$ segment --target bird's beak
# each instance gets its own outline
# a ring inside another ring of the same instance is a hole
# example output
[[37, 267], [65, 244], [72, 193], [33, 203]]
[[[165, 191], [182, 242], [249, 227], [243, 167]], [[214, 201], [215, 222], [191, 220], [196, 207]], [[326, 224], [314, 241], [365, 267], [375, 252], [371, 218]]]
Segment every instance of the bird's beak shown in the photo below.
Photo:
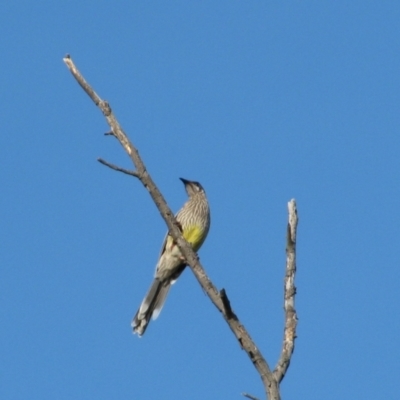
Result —
[[191, 183], [192, 182], [183, 178], [179, 178], [183, 183], [185, 186]]

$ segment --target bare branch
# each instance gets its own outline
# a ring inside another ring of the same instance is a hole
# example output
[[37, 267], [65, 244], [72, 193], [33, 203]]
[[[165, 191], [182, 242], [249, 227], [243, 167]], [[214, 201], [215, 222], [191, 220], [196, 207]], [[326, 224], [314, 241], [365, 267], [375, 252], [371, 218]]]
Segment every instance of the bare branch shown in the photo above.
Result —
[[252, 400], [259, 400], [259, 399], [247, 393], [242, 393], [242, 396], [246, 397]]
[[64, 58], [63, 60], [79, 84], [82, 88], [89, 96], [96, 105], [97, 106], [99, 106], [102, 101], [95, 91], [93, 90], [80, 73], [75, 66], [71, 59], [69, 54], [67, 54]]
[[293, 353], [296, 335], [297, 319], [295, 308], [295, 299], [296, 289], [295, 285], [296, 263], [296, 236], [298, 220], [296, 203], [293, 198], [288, 204], [289, 220], [287, 230], [287, 241], [286, 252], [287, 256], [286, 269], [284, 284], [284, 300], [285, 324], [282, 351], [274, 372], [274, 376], [277, 382], [280, 383], [285, 375], [290, 363], [291, 357]]
[[98, 161], [102, 164], [114, 170], [125, 173], [125, 174], [133, 176], [138, 178], [139, 176], [139, 174], [137, 172], [125, 169], [117, 166], [108, 162], [101, 158], [98, 158]]
[[268, 399], [273, 400], [280, 400], [279, 385], [281, 378], [277, 380], [258, 348], [243, 325], [241, 323], [231, 307], [230, 303], [224, 291], [219, 292], [206, 274], [197, 256], [193, 251], [190, 245], [183, 239], [180, 228], [165, 200], [148, 173], [141, 159], [137, 150], [130, 141], [115, 117], [108, 103], [100, 98], [83, 77], [74, 64], [69, 55], [64, 58], [65, 63], [74, 77], [96, 105], [100, 108], [108, 123], [111, 129], [111, 134], [115, 136], [121, 144], [129, 156], [135, 166], [136, 171], [128, 171], [103, 161], [98, 160], [111, 168], [137, 177], [149, 192], [169, 230], [169, 234], [173, 237], [198, 281], [213, 303], [222, 314], [225, 320], [241, 346], [245, 351], [261, 377]]
[[128, 138], [112, 112], [111, 108], [107, 102], [101, 99], [83, 77], [82, 75], [76, 67], [69, 55], [67, 55], [63, 60], [72, 74], [79, 84], [92, 100], [101, 110], [107, 121], [111, 129], [110, 134], [114, 135], [119, 141], [132, 160], [140, 176], [147, 173], [146, 172], [144, 165], [137, 151]]

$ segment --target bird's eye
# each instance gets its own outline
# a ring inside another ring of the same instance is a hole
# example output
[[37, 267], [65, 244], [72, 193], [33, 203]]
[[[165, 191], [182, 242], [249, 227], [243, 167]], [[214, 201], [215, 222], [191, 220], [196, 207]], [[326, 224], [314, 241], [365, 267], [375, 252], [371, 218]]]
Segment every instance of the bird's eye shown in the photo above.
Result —
[[203, 190], [202, 186], [198, 183], [195, 183], [195, 187], [198, 192], [201, 192]]

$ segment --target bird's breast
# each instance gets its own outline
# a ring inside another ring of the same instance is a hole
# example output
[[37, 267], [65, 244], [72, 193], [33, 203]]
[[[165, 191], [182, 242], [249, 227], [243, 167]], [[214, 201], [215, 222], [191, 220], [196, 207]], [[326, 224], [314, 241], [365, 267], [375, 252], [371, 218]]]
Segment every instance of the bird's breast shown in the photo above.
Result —
[[183, 229], [183, 235], [186, 241], [192, 245], [194, 251], [196, 252], [200, 247], [204, 240], [204, 230], [200, 228], [197, 226], [188, 226]]

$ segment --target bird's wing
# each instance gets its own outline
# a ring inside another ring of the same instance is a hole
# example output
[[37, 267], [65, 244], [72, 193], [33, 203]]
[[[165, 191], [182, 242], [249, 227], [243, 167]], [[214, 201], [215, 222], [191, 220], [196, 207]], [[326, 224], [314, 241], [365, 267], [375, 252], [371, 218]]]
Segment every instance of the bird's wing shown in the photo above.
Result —
[[[169, 233], [168, 230], [164, 238], [159, 255], [158, 260], [161, 257], [165, 250], [166, 245], [167, 241], [169, 235], [167, 234]], [[180, 210], [173, 216], [177, 219], [179, 215], [179, 213], [183, 210]]]
[[164, 253], [168, 237], [168, 232], [167, 232], [164, 238], [161, 248], [158, 258], [156, 266], [155, 274], [157, 272], [158, 262], [163, 253]]
[[[167, 230], [167, 232], [164, 238], [159, 255], [157, 263], [155, 273], [155, 275], [156, 277], [159, 261], [165, 250], [166, 245], [168, 240], [169, 235]], [[178, 278], [180, 274], [183, 270], [186, 265], [187, 264], [182, 264], [181, 267], [182, 268], [180, 272], [178, 273], [177, 277], [170, 282], [171, 284], [175, 283], [176, 279]], [[180, 213], [184, 207], [182, 207], [182, 209], [178, 211], [175, 215], [175, 218], [178, 219]]]

